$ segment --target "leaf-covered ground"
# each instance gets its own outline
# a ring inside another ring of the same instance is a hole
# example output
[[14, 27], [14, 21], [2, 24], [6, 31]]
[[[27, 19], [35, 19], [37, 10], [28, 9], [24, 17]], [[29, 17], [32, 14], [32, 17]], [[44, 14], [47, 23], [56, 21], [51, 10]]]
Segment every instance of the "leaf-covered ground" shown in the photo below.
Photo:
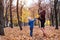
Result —
[[12, 28], [8, 27], [4, 28], [5, 36], [0, 36], [0, 40], [60, 40], [60, 27], [59, 30], [56, 30], [54, 27], [50, 26], [46, 26], [45, 29], [45, 35], [47, 36], [43, 36], [43, 32], [41, 30], [38, 26], [35, 26], [33, 32], [33, 37], [30, 37], [29, 33], [30, 31], [28, 26], [23, 27], [23, 28], [22, 32], [19, 28], [20, 27], [16, 27]]

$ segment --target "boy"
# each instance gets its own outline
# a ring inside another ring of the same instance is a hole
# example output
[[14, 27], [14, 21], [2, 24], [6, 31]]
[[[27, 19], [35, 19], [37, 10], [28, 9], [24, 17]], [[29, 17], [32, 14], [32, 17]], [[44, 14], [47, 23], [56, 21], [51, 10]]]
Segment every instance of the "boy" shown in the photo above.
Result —
[[33, 33], [34, 21], [37, 20], [31, 17], [28, 17], [29, 22], [28, 23], [30, 27], [30, 35], [32, 38], [33, 34]]

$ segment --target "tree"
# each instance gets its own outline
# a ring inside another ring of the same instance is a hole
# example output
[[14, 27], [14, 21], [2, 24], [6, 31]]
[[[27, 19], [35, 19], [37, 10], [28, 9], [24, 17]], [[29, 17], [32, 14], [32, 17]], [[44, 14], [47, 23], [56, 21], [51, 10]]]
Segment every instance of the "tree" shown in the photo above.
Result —
[[60, 8], [59, 10], [60, 6], [60, 1], [58, 0], [57, 8], [58, 7], [57, 9], [58, 13], [58, 24], [60, 27]]
[[[21, 15], [20, 20], [21, 26], [22, 24], [22, 14], [23, 12], [22, 11], [25, 4], [25, 1], [24, 4], [22, 0], [21, 3], [20, 7], [21, 5], [20, 10], [20, 17]], [[23, 3], [23, 4], [22, 5], [22, 3]], [[25, 23], [24, 24], [25, 26]]]
[[6, 27], [8, 27], [8, 14], [7, 11], [8, 13], [9, 2], [7, 2], [9, 0], [6, 0], [6, 11], [5, 17]]
[[54, 26], [53, 15], [53, 11], [54, 11], [51, 7], [51, 15], [50, 13], [51, 17], [51, 25]]
[[19, 19], [19, 15], [18, 8], [18, 4], [19, 0], [17, 0], [17, 14], [18, 24], [20, 28], [21, 31], [22, 29], [21, 23], [22, 23]]
[[54, 8], [55, 12], [56, 24], [56, 29], [58, 29], [58, 24], [57, 13], [57, 4], [58, 0], [54, 0]]
[[[39, 0], [38, 5], [39, 6], [38, 13], [39, 15], [39, 13], [41, 6], [40, 7], [41, 1]], [[40, 26], [40, 21], [38, 22], [39, 24], [39, 28]]]
[[2, 2], [4, 1], [2, 0], [0, 0], [0, 35], [4, 35], [4, 28], [3, 30], [4, 24], [4, 7]]
[[10, 0], [10, 27], [13, 28], [12, 16], [12, 7], [11, 9], [12, 4], [12, 0]]

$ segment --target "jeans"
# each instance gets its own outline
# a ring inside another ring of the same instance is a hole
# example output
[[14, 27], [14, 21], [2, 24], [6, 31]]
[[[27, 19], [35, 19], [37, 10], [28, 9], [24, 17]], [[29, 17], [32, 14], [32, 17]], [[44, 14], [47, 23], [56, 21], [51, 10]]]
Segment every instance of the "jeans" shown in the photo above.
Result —
[[30, 27], [30, 35], [32, 38], [33, 34], [33, 27]]
[[41, 20], [41, 28], [44, 28], [45, 27], [44, 23], [45, 25], [45, 20]]

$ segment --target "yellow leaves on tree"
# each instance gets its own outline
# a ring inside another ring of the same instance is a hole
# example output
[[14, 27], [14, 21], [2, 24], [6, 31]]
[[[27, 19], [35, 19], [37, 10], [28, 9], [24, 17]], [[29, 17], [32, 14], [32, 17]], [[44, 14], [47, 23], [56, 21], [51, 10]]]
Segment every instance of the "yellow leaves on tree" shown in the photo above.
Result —
[[28, 17], [30, 14], [30, 13], [27, 9], [23, 9], [22, 18], [22, 22], [28, 22]]

